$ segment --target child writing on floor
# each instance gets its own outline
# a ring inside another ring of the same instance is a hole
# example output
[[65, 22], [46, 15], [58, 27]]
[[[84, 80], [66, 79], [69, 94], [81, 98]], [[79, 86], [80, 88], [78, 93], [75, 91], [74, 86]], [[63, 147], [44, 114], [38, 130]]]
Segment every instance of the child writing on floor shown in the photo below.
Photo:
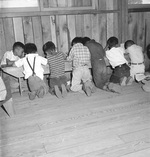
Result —
[[24, 58], [20, 59], [17, 61], [15, 63], [16, 66], [19, 67], [23, 66], [24, 70], [25, 79], [27, 79], [30, 92], [29, 94], [29, 98], [30, 100], [34, 100], [37, 95], [39, 98], [43, 98], [44, 96], [47, 92], [47, 87], [45, 82], [44, 81], [44, 70], [42, 66], [47, 64], [47, 59], [46, 59], [42, 57], [37, 54], [37, 49], [36, 45], [32, 43], [29, 43], [25, 45], [25, 53], [27, 54]]
[[47, 57], [49, 66], [50, 68], [50, 75], [49, 84], [50, 90], [49, 90], [52, 95], [54, 94], [59, 98], [63, 98], [67, 96], [67, 88], [66, 90], [67, 84], [67, 77], [65, 75], [65, 65], [64, 56], [61, 52], [57, 52], [56, 49], [55, 44], [53, 42], [49, 41], [43, 45], [43, 50]]
[[[71, 50], [67, 59], [71, 61], [73, 61], [73, 74], [71, 86], [71, 90], [75, 92], [80, 92], [84, 91], [85, 92], [87, 96], [91, 96], [92, 91], [94, 87], [92, 80], [91, 72], [89, 68], [91, 67], [91, 57], [90, 52], [88, 48], [82, 44], [82, 38], [78, 37], [77, 37], [72, 40], [72, 46]], [[84, 84], [81, 84], [82, 83]]]
[[130, 74], [133, 79], [133, 80], [140, 81], [140, 79], [145, 77], [145, 70], [144, 59], [144, 55], [142, 51], [142, 47], [139, 46], [134, 43], [135, 42], [131, 40], [127, 40], [124, 45], [125, 49], [126, 49], [126, 53], [128, 53], [131, 61], [130, 72]]
[[120, 84], [122, 86], [129, 85], [131, 80], [130, 73], [130, 67], [127, 65], [128, 63], [124, 56], [125, 51], [124, 50], [124, 49], [118, 46], [118, 39], [115, 37], [111, 37], [107, 40], [107, 44], [106, 48], [107, 50], [106, 52], [106, 56], [109, 61], [109, 62], [113, 69], [113, 72], [110, 78], [110, 82], [117, 84]]

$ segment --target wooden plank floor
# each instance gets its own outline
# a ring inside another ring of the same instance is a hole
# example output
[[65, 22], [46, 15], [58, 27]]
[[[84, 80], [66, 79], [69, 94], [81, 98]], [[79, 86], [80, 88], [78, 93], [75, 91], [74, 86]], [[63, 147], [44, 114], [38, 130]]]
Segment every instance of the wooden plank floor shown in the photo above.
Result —
[[69, 93], [67, 98], [63, 99], [59, 99], [49, 94], [43, 99], [37, 99], [33, 101], [28, 100], [27, 93], [21, 98], [18, 93], [13, 95], [14, 104], [16, 113], [14, 117], [10, 118], [4, 115], [3, 111], [0, 109], [0, 157], [149, 157], [150, 155], [150, 93], [143, 92], [141, 88], [141, 84], [136, 84], [123, 88], [122, 94], [118, 94], [106, 92], [99, 90], [90, 97], [86, 97], [84, 94], [76, 93]]

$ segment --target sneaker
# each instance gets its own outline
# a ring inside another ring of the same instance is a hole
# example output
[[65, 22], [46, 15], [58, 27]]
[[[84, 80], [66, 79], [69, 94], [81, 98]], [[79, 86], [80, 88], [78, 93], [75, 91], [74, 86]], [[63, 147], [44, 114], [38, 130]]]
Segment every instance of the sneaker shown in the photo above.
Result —
[[127, 86], [132, 85], [133, 81], [133, 78], [131, 76], [127, 78], [126, 84]]
[[121, 77], [120, 86], [126, 86], [127, 77], [123, 77], [122, 79]]
[[62, 94], [59, 88], [57, 87], [59, 86], [54, 86], [55, 96], [56, 94], [57, 98], [62, 98]]
[[45, 94], [45, 92], [44, 87], [40, 87], [40, 88], [37, 93], [38, 98], [43, 98]]
[[90, 87], [86, 87], [85, 90], [86, 95], [89, 97], [91, 96], [92, 92]]
[[122, 91], [122, 89], [120, 85], [118, 84], [113, 83], [109, 83], [108, 86], [109, 91], [116, 93], [121, 93]]
[[64, 99], [67, 95], [67, 90], [65, 85], [63, 84], [61, 85], [62, 91], [62, 96]]
[[35, 91], [28, 94], [29, 95], [29, 99], [32, 100], [34, 100], [36, 97], [36, 92]]

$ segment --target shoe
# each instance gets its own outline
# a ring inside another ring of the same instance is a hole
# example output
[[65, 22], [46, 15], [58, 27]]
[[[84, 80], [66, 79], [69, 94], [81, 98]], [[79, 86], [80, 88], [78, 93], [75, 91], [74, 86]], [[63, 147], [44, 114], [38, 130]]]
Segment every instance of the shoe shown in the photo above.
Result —
[[86, 87], [85, 90], [86, 95], [89, 97], [92, 95], [91, 88], [90, 87]]
[[61, 85], [62, 91], [62, 96], [64, 99], [67, 95], [67, 90], [65, 85], [63, 84]]
[[40, 87], [40, 88], [37, 93], [38, 98], [43, 98], [45, 94], [45, 92], [44, 87]]
[[122, 79], [121, 77], [120, 86], [126, 86], [127, 77], [123, 77]]
[[59, 86], [54, 86], [55, 96], [56, 94], [57, 98], [62, 98], [62, 94], [59, 88], [57, 87]]
[[132, 85], [133, 81], [133, 78], [131, 76], [127, 78], [126, 84], [127, 86]]
[[32, 100], [34, 100], [36, 97], [36, 92], [32, 92], [27, 95], [29, 95], [29, 99]]
[[109, 83], [108, 86], [109, 91], [116, 93], [121, 93], [122, 90], [120, 85], [118, 84], [113, 83]]
[[49, 88], [49, 92], [51, 95], [55, 95], [55, 93], [54, 89]]

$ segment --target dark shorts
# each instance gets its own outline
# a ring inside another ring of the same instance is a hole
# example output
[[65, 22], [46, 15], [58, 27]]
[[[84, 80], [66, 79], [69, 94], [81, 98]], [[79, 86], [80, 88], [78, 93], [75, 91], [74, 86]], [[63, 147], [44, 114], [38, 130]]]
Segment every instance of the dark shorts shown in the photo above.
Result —
[[110, 78], [110, 82], [115, 83], [120, 83], [121, 78], [125, 77], [129, 77], [130, 75], [130, 68], [127, 64], [123, 64], [123, 65], [115, 67], [115, 69], [114, 69], [112, 74]]
[[67, 83], [67, 78], [64, 74], [64, 76], [61, 76], [57, 78], [58, 77], [50, 78], [49, 82], [49, 86], [52, 90], [54, 87], [54, 86], [58, 85], [56, 86], [61, 87], [61, 86], [63, 83], [66, 87]]

